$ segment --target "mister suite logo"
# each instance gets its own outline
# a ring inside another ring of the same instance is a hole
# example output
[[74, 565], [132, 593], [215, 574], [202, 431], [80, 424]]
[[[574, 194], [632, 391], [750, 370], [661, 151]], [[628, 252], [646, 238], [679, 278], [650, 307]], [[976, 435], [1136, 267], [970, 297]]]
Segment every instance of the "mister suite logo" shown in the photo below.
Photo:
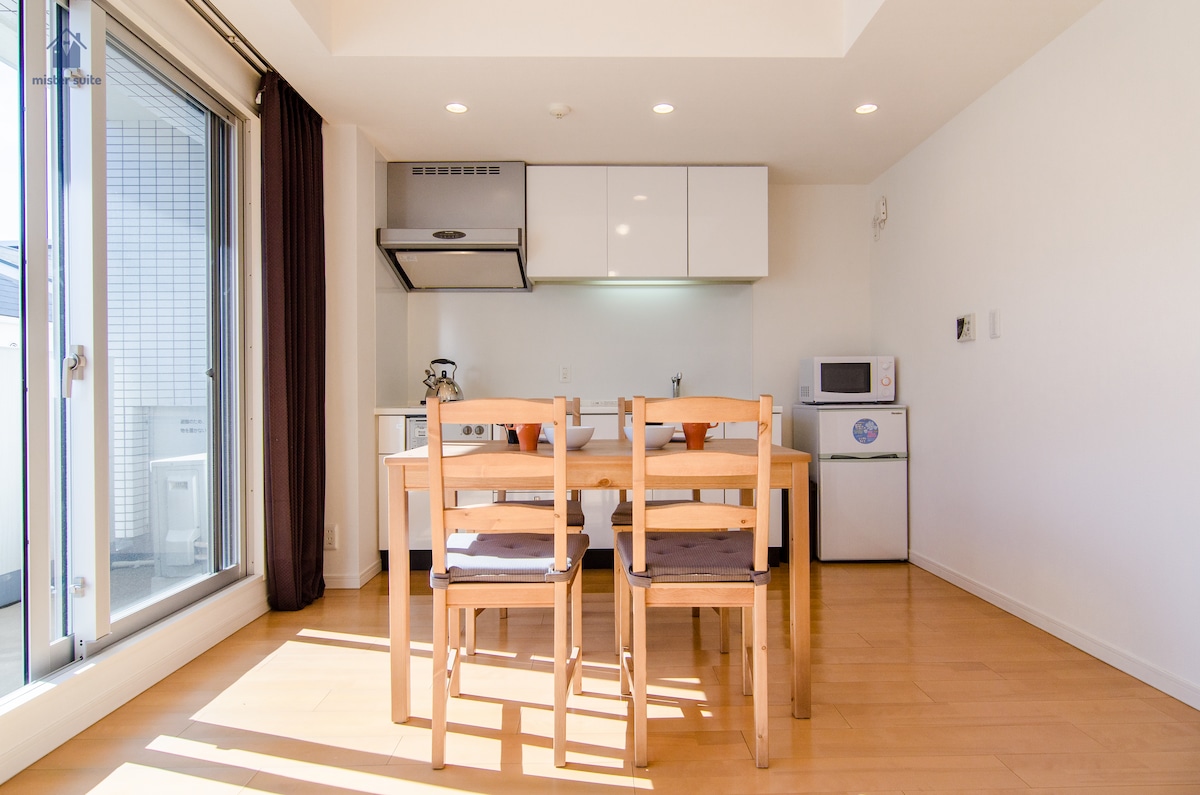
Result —
[[47, 46], [47, 51], [51, 53], [53, 74], [33, 77], [31, 82], [35, 85], [66, 85], [78, 87], [88, 85], [99, 85], [103, 79], [84, 73], [80, 67], [82, 50], [88, 49], [81, 36], [67, 28]]

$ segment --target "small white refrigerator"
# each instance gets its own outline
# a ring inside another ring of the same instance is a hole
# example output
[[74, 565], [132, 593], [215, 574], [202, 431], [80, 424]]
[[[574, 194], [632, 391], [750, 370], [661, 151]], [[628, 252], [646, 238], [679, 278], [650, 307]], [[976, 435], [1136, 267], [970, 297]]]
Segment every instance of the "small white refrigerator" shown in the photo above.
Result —
[[907, 408], [900, 405], [860, 404], [817, 405], [796, 404], [793, 408], [793, 448], [811, 453], [815, 464], [809, 469], [816, 486], [817, 558], [822, 561], [865, 561], [904, 560], [908, 559]]

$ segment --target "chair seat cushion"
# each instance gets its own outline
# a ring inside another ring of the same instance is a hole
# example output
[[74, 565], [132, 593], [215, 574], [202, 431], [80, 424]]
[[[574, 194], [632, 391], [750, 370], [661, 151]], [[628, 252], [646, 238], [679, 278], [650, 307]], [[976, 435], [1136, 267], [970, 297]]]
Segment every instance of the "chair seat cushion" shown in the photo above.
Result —
[[[632, 501], [625, 501], [618, 504], [611, 517], [610, 523], [614, 526], [631, 526], [633, 522], [632, 518], [633, 506]], [[693, 500], [647, 500], [646, 506], [659, 506], [690, 502]]]
[[554, 568], [554, 535], [539, 533], [452, 533], [446, 540], [446, 573], [442, 575], [431, 572], [430, 583], [432, 588], [444, 588], [453, 583], [476, 582], [503, 583], [532, 583], [565, 581], [571, 579], [580, 567], [582, 557], [589, 545], [589, 536], [576, 532], [567, 536], [567, 570], [558, 572]]
[[[567, 524], [571, 527], [582, 527], [585, 522], [584, 512], [581, 505], [581, 501], [568, 499], [567, 502]], [[545, 506], [554, 504], [552, 499], [550, 500], [506, 500], [506, 504], [522, 504], [540, 506]]]
[[730, 532], [647, 532], [646, 537], [646, 572], [632, 572], [633, 546], [633, 532], [618, 532], [615, 536], [615, 546], [630, 585], [634, 587], [650, 587], [652, 583], [752, 582], [757, 585], [764, 585], [770, 582], [770, 570], [756, 572], [753, 567], [754, 537], [753, 532], [734, 531]]

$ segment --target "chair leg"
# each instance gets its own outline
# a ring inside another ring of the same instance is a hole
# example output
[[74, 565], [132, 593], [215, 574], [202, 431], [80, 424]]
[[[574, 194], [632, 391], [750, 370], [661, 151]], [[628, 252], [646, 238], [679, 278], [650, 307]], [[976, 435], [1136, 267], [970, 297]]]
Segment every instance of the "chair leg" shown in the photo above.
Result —
[[508, 618], [508, 608], [503, 607], [498, 609], [499, 619], [503, 620]]
[[634, 766], [639, 767], [646, 767], [648, 763], [647, 748], [647, 682], [646, 659], [647, 655], [646, 642], [647, 637], [646, 606], [646, 588], [631, 588], [633, 608], [633, 636], [632, 641], [633, 671], [634, 731]]
[[754, 590], [754, 606], [753, 610], [754, 704], [756, 743], [756, 766], [760, 768], [768, 768], [768, 720], [769, 698], [768, 700], [766, 590], [766, 586], [756, 586]]
[[742, 615], [741, 648], [743, 679], [743, 695], [752, 695], [754, 691], [753, 672], [752, 665], [756, 658], [753, 657], [753, 619], [756, 615], [751, 608], [742, 607], [741, 611]]
[[555, 648], [553, 704], [554, 712], [553, 751], [555, 767], [562, 767], [566, 765], [566, 702], [569, 683], [567, 679], [568, 645], [568, 582], [557, 582], [554, 587], [554, 644]]
[[477, 620], [479, 615], [483, 612], [483, 608], [476, 608], [468, 611], [465, 630], [465, 652], [467, 656], [474, 656], [476, 652], [477, 628]]
[[571, 653], [579, 655], [572, 676], [572, 694], [580, 695], [583, 691], [582, 684], [583, 662], [582, 646], [583, 640], [582, 601], [582, 575], [578, 571], [572, 582], [571, 589]]
[[[471, 607], [463, 609], [455, 609], [448, 611], [448, 634], [449, 642], [448, 646], [457, 652], [461, 647], [461, 630], [460, 623], [463, 612], [472, 613]], [[460, 677], [461, 666], [457, 664], [460, 658], [456, 654], [454, 658], [454, 664], [450, 674], [450, 697], [460, 697]], [[473, 623], [473, 616], [470, 621]]]
[[729, 654], [731, 632], [730, 613], [729, 608], [722, 607], [717, 609], [719, 617], [720, 631], [720, 653], [725, 654]]
[[614, 547], [613, 556], [614, 624], [614, 639], [617, 657], [619, 661], [622, 654], [621, 619], [621, 566], [619, 553]]
[[434, 598], [432, 669], [432, 719], [431, 723], [432, 743], [432, 768], [443, 769], [445, 762], [445, 747], [448, 700], [447, 661], [449, 643], [448, 628], [448, 615], [446, 591], [441, 589], [434, 589]]
[[692, 609], [692, 618], [700, 618], [700, 607], [694, 606]]
[[620, 689], [621, 695], [629, 695], [631, 691], [631, 683], [624, 664], [624, 657], [626, 650], [631, 650], [630, 631], [631, 591], [618, 555], [616, 557], [616, 566], [617, 570], [614, 577], [614, 600], [616, 604], [616, 635]]

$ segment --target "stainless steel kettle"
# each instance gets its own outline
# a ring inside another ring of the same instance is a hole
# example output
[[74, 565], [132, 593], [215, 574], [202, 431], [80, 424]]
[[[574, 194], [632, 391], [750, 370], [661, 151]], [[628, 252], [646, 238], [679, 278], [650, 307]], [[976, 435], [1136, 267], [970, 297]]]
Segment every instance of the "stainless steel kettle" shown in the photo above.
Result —
[[[426, 403], [431, 398], [435, 398], [441, 402], [461, 400], [464, 396], [461, 389], [454, 379], [457, 367], [454, 361], [439, 358], [431, 361], [430, 368], [426, 370], [426, 377], [422, 383], [428, 387], [422, 403]], [[440, 369], [440, 376], [437, 372], [437, 365], [448, 365], [453, 369], [448, 375], [446, 369]]]

